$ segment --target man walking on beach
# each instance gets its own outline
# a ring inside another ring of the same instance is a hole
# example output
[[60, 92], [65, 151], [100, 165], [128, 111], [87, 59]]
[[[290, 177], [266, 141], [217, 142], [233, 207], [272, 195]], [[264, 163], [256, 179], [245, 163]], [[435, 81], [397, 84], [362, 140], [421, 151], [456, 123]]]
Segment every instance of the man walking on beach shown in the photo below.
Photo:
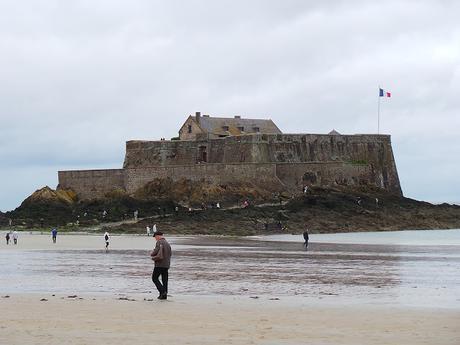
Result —
[[[170, 265], [170, 259], [172, 254], [171, 247], [164, 237], [162, 231], [158, 231], [154, 233], [154, 237], [156, 241], [156, 245], [154, 249], [151, 253], [151, 259], [155, 262], [155, 266], [152, 275], [152, 280], [156, 287], [159, 292], [158, 299], [163, 300], [167, 300], [168, 286], [168, 272]], [[161, 283], [159, 278], [161, 275]]]
[[12, 234], [13, 240], [14, 245], [17, 245], [18, 241], [18, 233], [15, 229]]

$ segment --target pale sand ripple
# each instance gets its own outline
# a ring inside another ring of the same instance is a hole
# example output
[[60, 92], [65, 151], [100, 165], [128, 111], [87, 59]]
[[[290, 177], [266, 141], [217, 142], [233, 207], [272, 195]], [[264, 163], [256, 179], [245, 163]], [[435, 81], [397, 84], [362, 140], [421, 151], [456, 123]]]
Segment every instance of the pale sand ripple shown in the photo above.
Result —
[[[266, 298], [253, 299], [234, 296], [178, 296], [166, 301], [144, 301], [142, 296], [129, 296], [136, 301], [118, 300], [116, 296], [84, 296], [80, 299], [40, 294], [13, 295], [9, 298], [0, 298], [0, 344], [49, 344], [134, 344], [138, 345], [147, 344], [303, 344], [393, 344], [418, 345], [422, 344], [451, 345], [460, 345], [460, 311], [444, 309], [377, 307], [373, 306], [331, 306], [309, 305], [308, 301], [301, 299], [282, 299], [274, 301]], [[40, 301], [43, 297], [49, 301]]]

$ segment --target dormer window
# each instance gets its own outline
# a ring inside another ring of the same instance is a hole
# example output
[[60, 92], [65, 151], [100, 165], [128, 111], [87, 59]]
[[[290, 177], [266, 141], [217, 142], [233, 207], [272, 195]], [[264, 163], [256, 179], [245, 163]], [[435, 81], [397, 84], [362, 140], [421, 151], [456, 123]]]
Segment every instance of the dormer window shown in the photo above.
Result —
[[243, 132], [244, 131], [244, 127], [240, 126], [238, 127], [237, 127], [239, 131]]
[[229, 131], [229, 126], [222, 126], [223, 131]]

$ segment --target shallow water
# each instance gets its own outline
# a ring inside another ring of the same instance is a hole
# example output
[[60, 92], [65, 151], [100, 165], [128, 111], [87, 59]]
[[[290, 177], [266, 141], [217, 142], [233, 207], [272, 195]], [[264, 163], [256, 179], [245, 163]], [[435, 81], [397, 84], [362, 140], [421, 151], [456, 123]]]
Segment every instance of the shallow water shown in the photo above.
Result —
[[[434, 245], [419, 245], [416, 238], [410, 245], [406, 240], [400, 244], [385, 244], [381, 236], [395, 237], [394, 233], [368, 233], [336, 234], [334, 243], [326, 243], [329, 235], [312, 235], [312, 242], [306, 252], [299, 236], [286, 238], [283, 242], [273, 237], [231, 239], [210, 237], [178, 237], [169, 239], [173, 248], [173, 260], [170, 272], [170, 294], [235, 295], [287, 297], [296, 295], [316, 299], [326, 299], [334, 303], [359, 303], [460, 308], [460, 246], [454, 242], [437, 242], [432, 239], [456, 235], [454, 230], [452, 234], [424, 231]], [[18, 247], [2, 245], [0, 251], [0, 290], [2, 294], [32, 292], [78, 294], [112, 293], [116, 294], [157, 293], [150, 279], [152, 263], [149, 259], [149, 249], [153, 244], [152, 240], [136, 236], [113, 236], [111, 244], [112, 248], [108, 253], [100, 248], [100, 239], [90, 236], [59, 236], [57, 245], [49, 245], [49, 236], [26, 235], [21, 237]], [[401, 238], [409, 238], [415, 232], [398, 232]], [[369, 238], [379, 239], [373, 242]]]
[[[453, 229], [451, 230], [428, 230], [392, 231], [370, 232], [341, 233], [325, 234], [310, 234], [310, 242], [333, 243], [373, 244], [400, 245], [433, 245], [437, 246], [446, 245], [453, 245], [460, 246], [460, 229]], [[299, 235], [281, 234], [276, 235], [264, 236], [254, 236], [253, 238], [273, 241], [294, 242], [299, 242]]]

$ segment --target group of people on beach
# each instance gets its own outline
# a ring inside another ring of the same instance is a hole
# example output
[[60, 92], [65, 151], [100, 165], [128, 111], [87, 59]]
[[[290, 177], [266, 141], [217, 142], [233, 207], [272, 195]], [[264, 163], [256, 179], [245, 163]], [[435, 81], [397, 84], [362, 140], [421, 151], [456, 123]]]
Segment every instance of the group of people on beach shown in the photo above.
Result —
[[155, 224], [154, 223], [151, 229], [150, 226], [147, 225], [146, 228], [146, 232], [147, 236], [151, 236], [151, 234], [153, 234], [157, 232], [157, 225]]
[[16, 245], [18, 244], [18, 238], [19, 236], [17, 231], [15, 230], [13, 231], [8, 231], [5, 236], [7, 246], [8, 245], [9, 245], [11, 241], [12, 240], [15, 246]]

